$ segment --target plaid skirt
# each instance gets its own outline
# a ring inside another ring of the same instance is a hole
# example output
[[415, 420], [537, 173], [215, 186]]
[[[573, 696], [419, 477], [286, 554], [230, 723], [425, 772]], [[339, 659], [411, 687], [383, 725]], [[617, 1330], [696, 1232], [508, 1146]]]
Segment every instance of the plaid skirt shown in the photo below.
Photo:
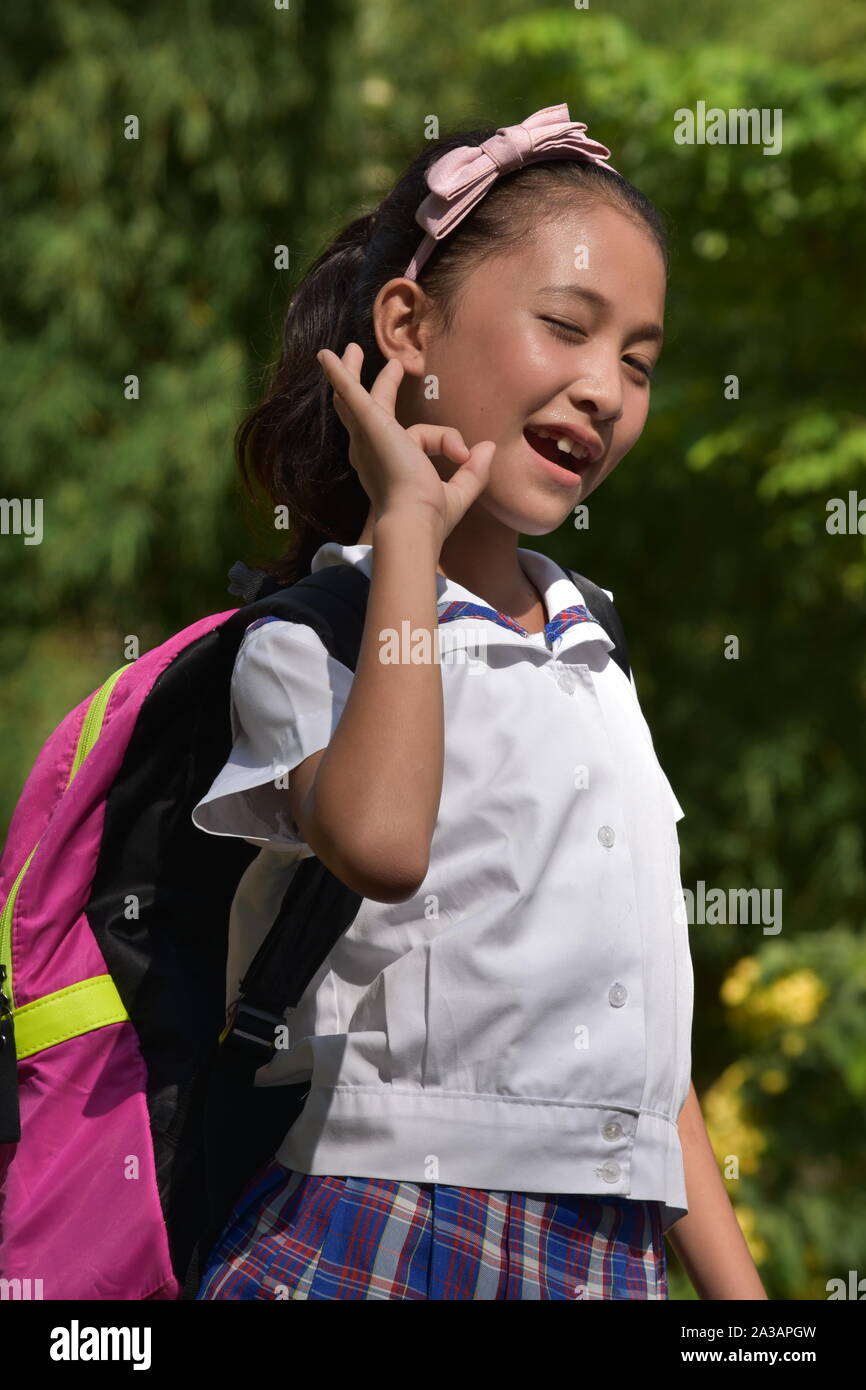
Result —
[[310, 1175], [288, 1169], [272, 1158], [245, 1187], [211, 1255], [195, 1299], [200, 1300], [384, 1300], [407, 1299], [460, 1300], [657, 1300], [669, 1298], [660, 1203], [616, 1196], [552, 1195], [483, 1190], [376, 1178]]

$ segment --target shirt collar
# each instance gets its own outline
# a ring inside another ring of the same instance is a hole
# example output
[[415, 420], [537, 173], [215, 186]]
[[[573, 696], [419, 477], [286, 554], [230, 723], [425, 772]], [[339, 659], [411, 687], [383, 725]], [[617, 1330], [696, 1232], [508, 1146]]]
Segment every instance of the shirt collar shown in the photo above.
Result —
[[[466, 646], [479, 641], [485, 644], [519, 645], [543, 654], [545, 649], [534, 643], [528, 643], [523, 632], [471, 611], [461, 615], [457, 606], [466, 604], [490, 610], [491, 606], [486, 600], [454, 581], [437, 573], [437, 606], [440, 617], [440, 641], [443, 651]], [[544, 602], [547, 622], [551, 623], [567, 609], [585, 609], [584, 599], [579, 589], [555, 562], [541, 553], [518, 547], [517, 553], [522, 568], [537, 588]], [[583, 620], [567, 625], [556, 623], [547, 630], [551, 638], [551, 652], [557, 656], [585, 642], [598, 642], [608, 651], [615, 646], [599, 622]], [[335, 541], [326, 541], [314, 555], [311, 564], [312, 574], [332, 564], [348, 563], [355, 566], [371, 579], [372, 573], [372, 546], [368, 544], [343, 545]], [[446, 621], [442, 621], [443, 612], [450, 609]]]

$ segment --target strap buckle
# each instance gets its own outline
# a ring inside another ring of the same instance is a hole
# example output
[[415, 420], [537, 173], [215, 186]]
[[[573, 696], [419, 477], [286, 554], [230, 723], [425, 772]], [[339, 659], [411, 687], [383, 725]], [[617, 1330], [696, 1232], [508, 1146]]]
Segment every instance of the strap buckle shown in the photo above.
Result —
[[14, 1016], [9, 999], [4, 990], [7, 974], [6, 965], [0, 961], [0, 1051], [5, 1047], [7, 1039], [7, 1031], [3, 1026], [6, 1020], [10, 1020], [9, 1029], [9, 1037], [13, 1036], [11, 1031], [14, 1026], [13, 1020]]
[[231, 1005], [226, 1026], [220, 1037], [220, 1043], [224, 1043], [233, 1037], [259, 1048], [272, 1056], [276, 1050], [275, 1031], [277, 1027], [285, 1027], [285, 1017], [255, 1007], [240, 998]]

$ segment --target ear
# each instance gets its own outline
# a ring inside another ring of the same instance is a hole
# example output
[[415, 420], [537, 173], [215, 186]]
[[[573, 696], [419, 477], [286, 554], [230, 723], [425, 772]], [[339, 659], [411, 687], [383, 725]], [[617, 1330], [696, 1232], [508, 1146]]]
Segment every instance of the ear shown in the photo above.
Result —
[[385, 359], [397, 358], [408, 375], [419, 377], [424, 375], [427, 348], [432, 334], [432, 301], [417, 283], [405, 277], [396, 277], [386, 283], [378, 293], [372, 309], [372, 324], [379, 349]]

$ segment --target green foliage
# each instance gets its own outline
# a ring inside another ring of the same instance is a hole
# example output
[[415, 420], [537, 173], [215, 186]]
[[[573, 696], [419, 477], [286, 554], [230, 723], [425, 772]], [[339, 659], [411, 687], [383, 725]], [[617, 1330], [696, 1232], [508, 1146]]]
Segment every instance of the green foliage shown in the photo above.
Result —
[[[862, 385], [864, 326], [854, 302], [864, 256], [863, 7], [835, 0], [818, 28], [804, 0], [760, 12], [740, 0], [718, 12], [625, 0], [611, 11], [472, 2], [443, 13], [411, 1], [294, 0], [289, 9], [209, 4], [53, 4], [5, 13], [0, 99], [7, 129], [3, 175], [8, 204], [2, 295], [3, 495], [44, 498], [44, 544], [0, 536], [6, 622], [0, 640], [6, 695], [1, 760], [6, 818], [42, 740], [62, 715], [123, 661], [123, 636], [136, 632], [144, 650], [203, 613], [230, 606], [225, 576], [231, 561], [280, 544], [243, 506], [232, 463], [232, 433], [274, 351], [290, 288], [329, 234], [381, 195], [417, 147], [430, 113], [449, 126], [517, 121], [536, 108], [562, 100], [665, 213], [674, 234], [666, 339], [644, 437], [590, 503], [590, 530], [562, 527], [547, 549], [613, 590], [629, 634], [640, 697], [662, 762], [686, 814], [680, 825], [684, 885], [781, 887], [785, 919], [780, 939], [749, 925], [692, 927], [696, 982], [694, 1072], [719, 1156], [755, 1153], [728, 1186], [773, 1298], [825, 1298], [826, 1280], [863, 1266], [866, 1023], [863, 945], [866, 547], [863, 535], [827, 532], [827, 503], [866, 486], [866, 437]], [[783, 110], [783, 152], [766, 157], [758, 146], [676, 145], [673, 113], [697, 105]], [[797, 987], [821, 1001], [810, 1023], [795, 1021]], [[274, 269], [275, 246], [290, 248], [289, 273]], [[139, 140], [123, 138], [128, 115], [140, 118]], [[124, 397], [128, 376], [139, 377], [140, 399]], [[724, 656], [729, 636], [739, 638], [738, 659]], [[693, 1296], [675, 1269], [674, 1295]]]

